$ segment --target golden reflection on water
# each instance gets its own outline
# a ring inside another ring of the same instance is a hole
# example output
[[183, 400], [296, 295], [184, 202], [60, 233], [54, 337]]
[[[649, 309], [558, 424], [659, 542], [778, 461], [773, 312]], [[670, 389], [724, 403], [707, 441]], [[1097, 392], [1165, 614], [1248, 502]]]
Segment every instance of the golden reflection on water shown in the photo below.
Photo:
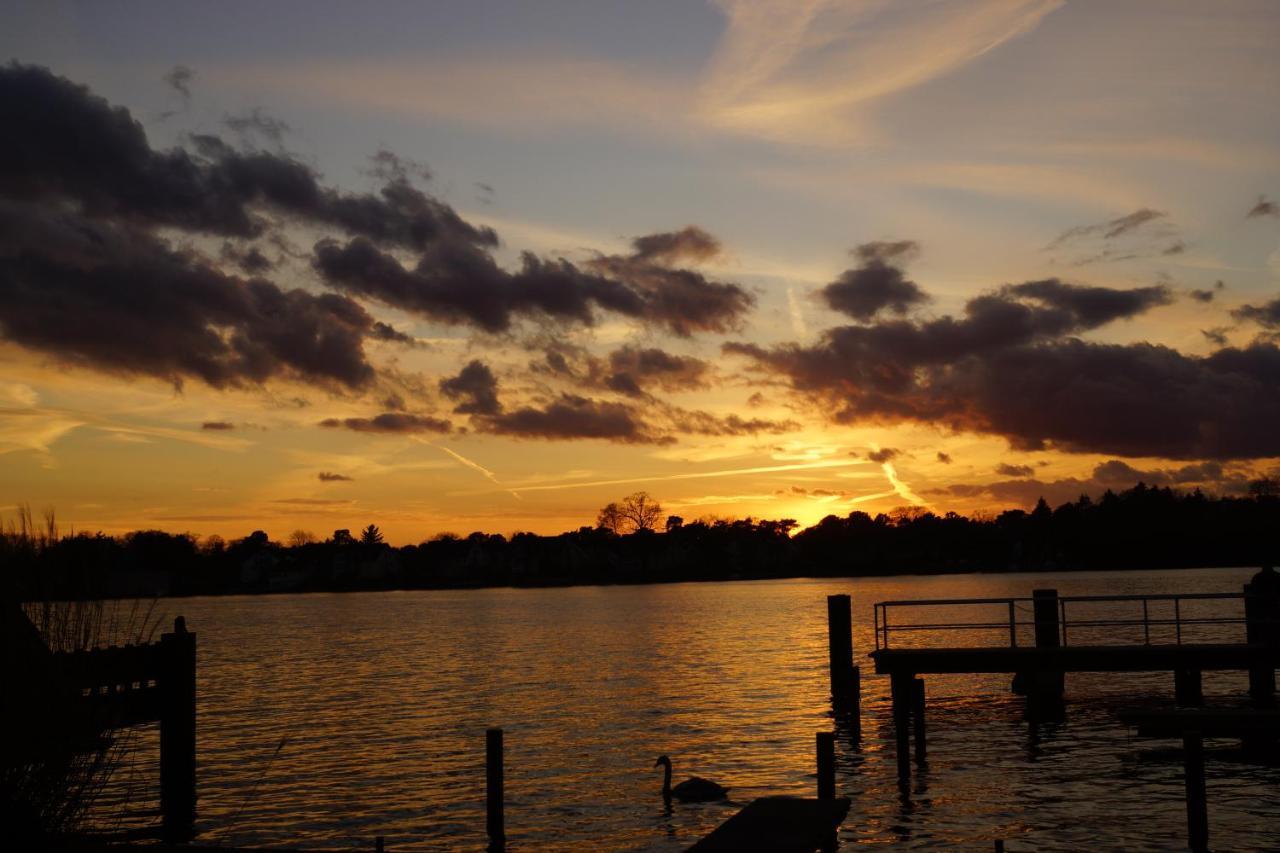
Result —
[[[862, 655], [874, 647], [871, 604], [891, 598], [1028, 596], [1033, 586], [1056, 586], [1062, 594], [1238, 590], [1248, 572], [1216, 570], [1170, 573], [968, 576], [516, 590], [512, 589], [190, 599], [168, 602], [199, 635], [199, 824], [203, 842], [351, 849], [383, 834], [390, 849], [484, 849], [484, 729], [496, 725], [506, 729], [507, 831], [511, 850], [681, 850], [756, 796], [814, 792], [814, 732], [832, 728], [827, 684], [826, 595], [844, 591], [854, 598], [855, 652], [864, 668], [863, 741], [857, 746], [840, 730], [837, 788], [854, 799], [842, 843], [989, 848], [993, 838], [1011, 839], [1011, 849], [1177, 849], [1185, 835], [1180, 763], [1152, 759], [1152, 744], [1129, 740], [1112, 713], [1119, 704], [1171, 694], [1170, 676], [1068, 676], [1069, 709], [1064, 723], [1029, 726], [1005, 676], [941, 676], [928, 678], [930, 757], [905, 790], [896, 781], [886, 682]], [[1280, 847], [1279, 771], [1217, 761], [1210, 753], [1210, 839], [1224, 848]], [[675, 778], [702, 775], [731, 787], [731, 802], [664, 807], [655, 757], [665, 752], [675, 762]], [[1209, 699], [1240, 700], [1244, 675], [1205, 674]]]

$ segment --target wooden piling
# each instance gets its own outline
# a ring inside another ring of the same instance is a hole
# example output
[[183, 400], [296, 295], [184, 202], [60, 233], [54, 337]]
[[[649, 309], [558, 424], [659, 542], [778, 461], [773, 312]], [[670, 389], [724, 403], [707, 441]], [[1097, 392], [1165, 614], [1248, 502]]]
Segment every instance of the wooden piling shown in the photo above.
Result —
[[[1262, 644], [1274, 639], [1280, 632], [1280, 626], [1271, 626], [1268, 620], [1277, 618], [1276, 614], [1271, 611], [1266, 600], [1254, 593], [1252, 583], [1243, 585], [1246, 625], [1246, 642], [1253, 644]], [[1276, 689], [1275, 668], [1268, 663], [1257, 663], [1249, 667], [1249, 693], [1255, 705], [1268, 707], [1274, 704]]]
[[375, 841], [375, 853], [384, 853], [385, 849], [385, 841], [383, 836], [376, 836]]
[[1183, 668], [1175, 670], [1174, 674], [1175, 684], [1175, 704], [1188, 707], [1198, 707], [1203, 705], [1202, 672], [1198, 669]]
[[[1036, 648], [1057, 648], [1061, 646], [1058, 593], [1056, 589], [1033, 589], [1033, 611], [1035, 644]], [[1030, 674], [1031, 685], [1028, 694], [1037, 703], [1061, 701], [1064, 691], [1064, 672], [1038, 669]]]
[[842, 594], [828, 596], [829, 669], [833, 706], [836, 710], [849, 713], [855, 735], [860, 733], [860, 669], [853, 665], [851, 606], [850, 596]]
[[168, 843], [188, 842], [195, 836], [196, 796], [196, 635], [187, 631], [183, 616], [175, 618], [173, 633], [162, 634], [160, 645], [162, 665], [157, 681], [160, 697], [160, 766], [162, 837]]
[[905, 672], [896, 672], [891, 675], [892, 713], [894, 723], [898, 776], [899, 782], [910, 781], [910, 738], [909, 725], [913, 675]]
[[491, 728], [486, 731], [486, 825], [490, 850], [502, 850], [505, 845], [504, 793], [504, 759], [503, 730], [499, 728]]
[[920, 764], [925, 764], [927, 755], [925, 708], [925, 683], [923, 679], [917, 677], [911, 681], [911, 710], [913, 726], [915, 754], [915, 763]]
[[818, 732], [816, 736], [817, 786], [817, 799], [835, 800], [835, 732]]
[[1200, 731], [1192, 730], [1183, 732], [1184, 765], [1188, 835], [1188, 846], [1195, 853], [1208, 853], [1208, 826], [1203, 739]]

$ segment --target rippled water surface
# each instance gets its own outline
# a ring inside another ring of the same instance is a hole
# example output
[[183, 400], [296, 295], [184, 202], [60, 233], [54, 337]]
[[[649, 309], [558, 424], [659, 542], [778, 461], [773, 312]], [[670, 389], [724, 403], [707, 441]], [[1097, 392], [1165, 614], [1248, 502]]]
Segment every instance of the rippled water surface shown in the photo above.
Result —
[[[841, 836], [844, 844], [899, 844], [917, 847], [991, 849], [991, 838], [1008, 838], [1010, 850], [1182, 850], [1186, 831], [1180, 763], [1172, 741], [1134, 741], [1114, 717], [1117, 707], [1171, 698], [1171, 675], [1068, 676], [1068, 711], [1064, 723], [1030, 725], [1005, 676], [928, 677], [930, 760], [905, 792], [896, 782], [885, 678], [871, 675], [872, 603], [890, 598], [1028, 596], [1033, 586], [1055, 586], [1063, 595], [1240, 590], [1247, 570], [1091, 573], [785, 581], [521, 590], [432, 591], [185, 599], [163, 603], [199, 635], [199, 826], [204, 842], [353, 849], [384, 835], [391, 850], [484, 848], [484, 729], [496, 725], [507, 731], [507, 829], [512, 850], [596, 849], [681, 850], [753, 798], [770, 794], [813, 795], [814, 733], [831, 727], [826, 662], [825, 597], [839, 591], [854, 596], [855, 652], [864, 668], [863, 740], [840, 737], [837, 788], [854, 802]], [[1280, 770], [1241, 763], [1234, 742], [1209, 742], [1210, 837], [1215, 849], [1280, 849]], [[674, 758], [676, 779], [696, 773], [732, 787], [732, 802], [664, 809], [654, 759], [663, 752]], [[1243, 675], [1205, 673], [1205, 691], [1210, 703], [1239, 703], [1246, 687]]]

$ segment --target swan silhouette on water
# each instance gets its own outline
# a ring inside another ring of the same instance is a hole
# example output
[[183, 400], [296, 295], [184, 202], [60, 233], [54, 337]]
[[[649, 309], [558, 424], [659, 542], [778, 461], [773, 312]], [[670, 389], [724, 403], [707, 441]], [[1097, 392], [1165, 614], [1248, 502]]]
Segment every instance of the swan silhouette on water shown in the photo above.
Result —
[[662, 792], [664, 800], [669, 801], [674, 798], [682, 802], [706, 802], [726, 799], [729, 789], [709, 780], [699, 777], [692, 777], [673, 787], [671, 783], [672, 775], [672, 763], [668, 756], [662, 755], [656, 761], [654, 767], [664, 766], [664, 780]]

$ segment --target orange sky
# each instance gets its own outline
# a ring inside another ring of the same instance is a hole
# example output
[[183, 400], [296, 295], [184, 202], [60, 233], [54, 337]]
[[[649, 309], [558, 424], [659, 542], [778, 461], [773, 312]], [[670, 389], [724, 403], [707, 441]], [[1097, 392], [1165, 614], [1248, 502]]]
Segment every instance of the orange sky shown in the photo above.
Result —
[[271, 22], [248, 23], [249, 6], [154, 17], [151, 29], [96, 7], [20, 11], [0, 41], [10, 65], [0, 81], [0, 115], [12, 119], [0, 164], [0, 480], [0, 506], [55, 507], [65, 528], [120, 532], [145, 526], [229, 537], [379, 526], [398, 544], [446, 531], [555, 532], [591, 523], [603, 503], [645, 489], [675, 515], [798, 519], [917, 505], [939, 512], [988, 511], [1151, 482], [1231, 494], [1278, 468], [1280, 400], [1280, 106], [1280, 12], [1272, 4], [964, 2], [926, 7], [869, 3], [724, 3], [701, 6], [508, 7], [505, 16], [454, 6], [396, 8], [379, 17], [281, 4]]

